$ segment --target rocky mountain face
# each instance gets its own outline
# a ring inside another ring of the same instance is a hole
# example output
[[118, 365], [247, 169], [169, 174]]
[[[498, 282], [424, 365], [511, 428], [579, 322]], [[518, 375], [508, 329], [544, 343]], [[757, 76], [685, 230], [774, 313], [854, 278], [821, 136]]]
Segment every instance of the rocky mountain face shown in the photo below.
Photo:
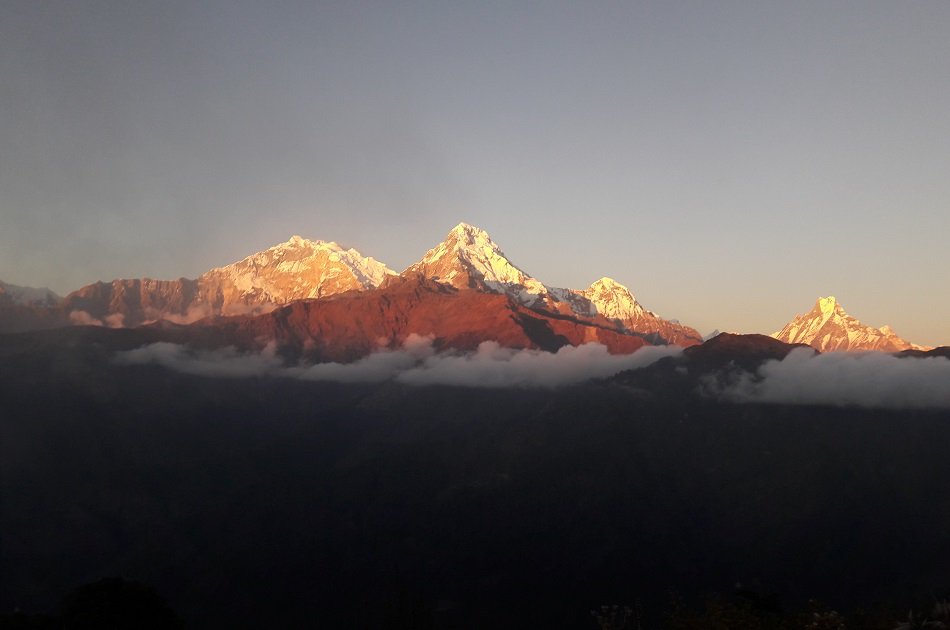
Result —
[[162, 319], [180, 322], [186, 321], [198, 300], [198, 286], [196, 281], [183, 278], [176, 280], [156, 280], [146, 279], [119, 279], [108, 282], [98, 282], [81, 288], [65, 297], [60, 310], [70, 323], [78, 325], [106, 325], [112, 327], [136, 326], [146, 322]]
[[924, 349], [901, 338], [888, 326], [876, 328], [864, 324], [848, 314], [834, 296], [819, 298], [812, 310], [807, 313], [798, 315], [780, 331], [773, 333], [772, 337], [789, 344], [806, 344], [822, 352], [837, 351], [872, 351], [895, 352], [911, 349]]

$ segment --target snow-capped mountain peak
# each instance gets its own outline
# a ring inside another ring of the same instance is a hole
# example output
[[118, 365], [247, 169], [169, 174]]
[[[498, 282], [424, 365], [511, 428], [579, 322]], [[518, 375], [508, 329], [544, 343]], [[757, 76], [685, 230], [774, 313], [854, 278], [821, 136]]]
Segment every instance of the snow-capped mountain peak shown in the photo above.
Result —
[[134, 326], [158, 320], [186, 323], [217, 315], [258, 314], [297, 300], [325, 297], [349, 291], [377, 288], [386, 278], [396, 273], [377, 260], [362, 256], [357, 250], [345, 248], [333, 241], [312, 240], [295, 235], [287, 240], [228, 265], [212, 269], [195, 279], [181, 278], [177, 280], [121, 279], [84, 286], [64, 298], [64, 308], [72, 320], [77, 313], [77, 321], [94, 322], [115, 322], [119, 325]]
[[484, 230], [461, 222], [451, 230], [443, 241], [426, 253], [421, 260], [408, 268], [405, 273], [419, 273], [428, 278], [460, 288], [471, 288], [505, 294], [521, 304], [540, 310], [587, 318], [604, 317], [619, 329], [655, 334], [672, 343], [700, 341], [697, 331], [663, 320], [642, 307], [628, 289], [611, 278], [603, 277], [583, 290], [551, 287], [534, 278], [512, 263]]
[[490, 237], [486, 231], [482, 229], [467, 223], [461, 222], [448, 233], [447, 238], [455, 238], [458, 242], [470, 245], [474, 245], [478, 243], [486, 244], [490, 243], [493, 245]]
[[461, 222], [449, 232], [444, 240], [425, 254], [421, 260], [408, 268], [407, 272], [419, 273], [442, 282], [461, 288], [481, 288], [510, 295], [520, 302], [529, 305], [549, 294], [548, 288], [542, 283], [529, 275], [509, 261], [501, 249], [483, 229]]
[[827, 297], [820, 297], [817, 302], [817, 307], [824, 317], [830, 317], [836, 314], [840, 316], [847, 316], [843, 308], [838, 302], [835, 296], [832, 295]]
[[864, 324], [847, 313], [835, 296], [819, 297], [812, 310], [807, 313], [797, 316], [780, 331], [773, 333], [773, 337], [787, 343], [800, 343], [807, 344], [823, 352], [839, 350], [848, 351], [870, 350], [889, 351], [898, 351], [919, 347], [899, 337], [892, 328], [886, 325], [880, 328], [875, 328]]
[[628, 288], [611, 278], [604, 276], [589, 285], [589, 290], [597, 288], [605, 290], [617, 290], [624, 291], [631, 295]]
[[396, 273], [371, 257], [364, 257], [355, 249], [345, 249], [334, 241], [310, 240], [294, 234], [289, 240], [247, 257], [233, 264], [211, 270], [199, 278], [199, 282], [227, 281], [241, 296], [255, 302], [285, 303], [296, 299], [313, 298], [354, 289], [360, 290], [378, 287], [386, 277]]
[[646, 312], [627, 287], [608, 277], [603, 277], [590, 285], [586, 290], [578, 292], [590, 302], [591, 316], [599, 314], [610, 319], [625, 321], [636, 320], [643, 316]]
[[504, 253], [498, 245], [494, 243], [489, 234], [484, 230], [466, 223], [460, 223], [449, 231], [442, 244], [446, 245], [454, 251], [483, 252], [486, 256], [505, 257]]

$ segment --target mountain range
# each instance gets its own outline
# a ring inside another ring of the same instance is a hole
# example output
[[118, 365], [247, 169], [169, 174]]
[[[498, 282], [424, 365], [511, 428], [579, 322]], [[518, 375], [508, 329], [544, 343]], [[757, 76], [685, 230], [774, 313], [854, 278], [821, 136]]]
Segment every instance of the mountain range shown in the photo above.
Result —
[[[483, 229], [461, 222], [415, 263], [399, 273], [375, 259], [331, 241], [311, 240], [297, 236], [236, 262], [210, 270], [194, 279], [160, 280], [137, 278], [91, 283], [61, 298], [51, 291], [0, 283], [0, 333], [75, 325], [100, 325], [115, 328], [165, 323], [196, 326], [218, 339], [227, 332], [241, 346], [242, 340], [268, 338], [305, 348], [312, 355], [338, 360], [358, 356], [380, 345], [396, 346], [410, 334], [434, 335], [436, 345], [468, 349], [487, 339], [516, 347], [550, 349], [592, 341], [604, 343], [613, 352], [629, 352], [645, 344], [698, 345], [704, 339], [695, 329], [662, 317], [642, 306], [628, 288], [606, 276], [581, 289], [551, 287], [515, 265]], [[869, 350], [898, 351], [921, 348], [897, 336], [889, 327], [872, 328], [849, 316], [833, 297], [821, 298], [810, 312], [796, 317], [772, 337], [790, 344], [808, 344], [822, 352], [834, 350]]]
[[[412, 332], [457, 340], [462, 347], [473, 344], [460, 341], [464, 321], [468, 323], [467, 340], [507, 340], [519, 347], [555, 348], [559, 345], [597, 340], [615, 349], [630, 351], [646, 343], [692, 345], [702, 341], [698, 331], [662, 318], [642, 307], [626, 287], [606, 277], [581, 290], [549, 287], [514, 265], [484, 230], [462, 223], [451, 230], [443, 241], [400, 274], [376, 260], [332, 242], [308, 240], [298, 236], [232, 264], [210, 270], [195, 279], [155, 280], [147, 278], [121, 279], [87, 285], [58, 300], [43, 304], [22, 302], [0, 313], [0, 330], [24, 330], [73, 324], [132, 327], [161, 322], [223, 326], [236, 330], [267, 329], [274, 335], [285, 334], [272, 322], [289, 320], [302, 309], [340, 320], [333, 326], [308, 319], [308, 334], [294, 334], [312, 345], [318, 330], [322, 340], [337, 337], [347, 348], [361, 335], [366, 346], [384, 337], [397, 344]], [[352, 321], [344, 314], [336, 315], [337, 304], [353, 313], [365, 311], [357, 332], [343, 333]], [[465, 312], [450, 318], [444, 310], [448, 303], [466, 303]], [[251, 324], [253, 317], [266, 315], [279, 307], [289, 307], [287, 312]], [[414, 318], [430, 322], [407, 329], [406, 324]], [[317, 300], [321, 305], [297, 306], [297, 302]], [[328, 299], [343, 296], [347, 299], [329, 305]], [[529, 327], [515, 334], [509, 327]], [[221, 317], [238, 318], [226, 324]], [[484, 328], [495, 320], [496, 327]], [[342, 356], [330, 349], [329, 355]]]

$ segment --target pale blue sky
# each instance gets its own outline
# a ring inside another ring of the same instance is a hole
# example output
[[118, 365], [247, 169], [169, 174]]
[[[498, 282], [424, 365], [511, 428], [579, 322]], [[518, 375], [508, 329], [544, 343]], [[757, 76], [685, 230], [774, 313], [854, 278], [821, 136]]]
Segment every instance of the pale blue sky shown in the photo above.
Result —
[[517, 265], [550, 285], [582, 287], [606, 274], [629, 286], [646, 307], [701, 329], [773, 332], [821, 295], [835, 294], [851, 314], [922, 344], [950, 344], [950, 2], [497, 2], [467, 3], [2, 2], [0, 37], [0, 280], [68, 291], [95, 280], [119, 277], [192, 277], [298, 234], [353, 246], [401, 271], [461, 220], [486, 228]]

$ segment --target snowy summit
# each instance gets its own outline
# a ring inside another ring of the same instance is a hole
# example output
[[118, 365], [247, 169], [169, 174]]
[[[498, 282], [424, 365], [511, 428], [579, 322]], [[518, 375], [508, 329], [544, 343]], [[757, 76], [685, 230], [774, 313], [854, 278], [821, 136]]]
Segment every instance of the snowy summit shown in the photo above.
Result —
[[868, 351], [872, 350], [890, 352], [921, 348], [901, 338], [887, 325], [880, 328], [869, 327], [848, 314], [834, 296], [819, 297], [811, 311], [797, 316], [780, 331], [773, 333], [772, 337], [784, 342], [807, 344], [822, 352], [835, 351]]

